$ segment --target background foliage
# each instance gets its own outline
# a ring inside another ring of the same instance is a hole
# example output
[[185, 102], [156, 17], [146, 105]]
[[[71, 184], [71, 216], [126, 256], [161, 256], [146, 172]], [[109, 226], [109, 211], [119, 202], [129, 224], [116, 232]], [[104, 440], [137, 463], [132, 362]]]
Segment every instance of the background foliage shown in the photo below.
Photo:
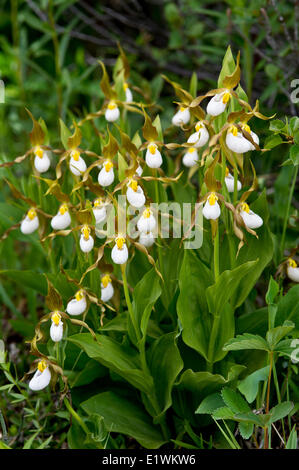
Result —
[[[192, 73], [197, 72], [199, 94], [215, 86], [227, 45], [231, 45], [234, 54], [241, 50], [242, 83], [251, 103], [259, 98], [261, 112], [282, 119], [296, 115], [299, 107], [290, 100], [291, 82], [299, 72], [298, 32], [299, 2], [253, 1], [199, 2], [195, 0], [167, 1], [121, 1], [49, 0], [33, 1], [1, 0], [0, 31], [0, 78], [5, 82], [5, 104], [0, 104], [0, 159], [6, 161], [23, 154], [28, 147], [28, 135], [31, 125], [24, 109], [26, 105], [36, 117], [42, 116], [47, 124], [52, 147], [59, 147], [58, 117], [68, 122], [100, 107], [104, 96], [99, 86], [101, 75], [98, 59], [103, 60], [110, 72], [118, 54], [117, 41], [121, 42], [131, 64], [131, 83], [143, 91], [147, 102], [157, 101], [163, 128], [167, 128], [174, 112], [173, 91], [162, 79], [161, 72], [188, 89]], [[138, 358], [132, 356], [132, 349], [126, 340], [120, 345], [127, 323], [123, 301], [117, 321], [111, 317], [103, 326], [105, 350], [94, 350], [88, 334], [73, 337], [65, 357], [65, 368], [69, 370], [73, 404], [87, 419], [94, 435], [87, 438], [75, 418], [69, 431], [69, 411], [59, 408], [59, 396], [52, 398], [47, 393], [29, 398], [23, 385], [10, 389], [6, 383], [22, 377], [29, 367], [31, 361], [25, 341], [32, 338], [34, 327], [43, 311], [47, 284], [42, 272], [49, 271], [49, 259], [34, 236], [28, 238], [14, 231], [0, 246], [1, 262], [1, 314], [0, 333], [8, 346], [10, 369], [1, 379], [0, 410], [4, 410], [11, 445], [17, 447], [72, 447], [106, 445], [112, 448], [141, 446], [153, 448], [161, 446], [171, 437], [174, 445], [199, 448], [228, 445], [208, 415], [221, 408], [235, 408], [223, 415], [228, 419], [249, 411], [237, 398], [230, 399], [231, 388], [245, 394], [247, 402], [262, 406], [262, 400], [255, 392], [258, 383], [268, 377], [265, 362], [266, 350], [244, 350], [230, 353], [228, 362], [218, 362], [212, 378], [203, 369], [206, 331], [204, 322], [198, 323], [198, 303], [206, 302], [192, 279], [204, 278], [212, 291], [211, 300], [221, 292], [222, 286], [211, 285], [207, 264], [210, 247], [203, 253], [186, 252], [175, 259], [165, 260], [165, 271], [173, 274], [168, 277], [167, 293], [162, 293], [152, 270], [139, 282], [153, 286], [153, 303], [158, 300], [149, 324], [149, 367], [157, 390], [157, 412], [153, 423], [150, 405], [143, 396], [143, 403], [137, 396], [151, 386], [139, 372]], [[259, 180], [260, 196], [252, 207], [265, 219], [269, 218], [269, 228], [263, 226], [258, 245], [254, 239], [245, 259], [239, 257], [238, 264], [250, 263], [260, 251], [259, 266], [248, 264], [248, 274], [242, 280], [235, 266], [236, 287], [242, 294], [242, 301], [232, 293], [230, 304], [237, 311], [236, 334], [250, 333], [265, 336], [267, 329], [267, 304], [265, 300], [269, 280], [281, 260], [279, 245], [292, 176], [292, 166], [280, 166], [288, 157], [289, 145], [280, 145], [264, 155], [252, 154]], [[12, 199], [8, 186], [1, 180], [0, 229], [6, 230], [13, 220], [20, 220], [24, 210], [21, 203]], [[286, 284], [287, 295], [276, 297], [278, 326], [290, 318], [298, 326], [298, 288]], [[286, 368], [281, 358], [277, 366], [282, 393], [286, 399], [298, 400], [294, 366]], [[35, 192], [35, 181], [29, 177], [28, 165], [13, 170], [1, 169], [2, 176], [8, 177], [26, 192]], [[298, 201], [294, 195], [286, 238], [287, 251], [295, 246], [298, 235], [296, 224]], [[54, 270], [48, 277], [60, 289], [65, 302], [75, 293], [63, 277]], [[136, 269], [129, 272], [129, 281], [133, 286], [150, 268], [140, 255], [136, 255]], [[255, 130], [264, 143], [269, 135], [269, 123], [260, 120]], [[185, 332], [177, 338], [172, 327], [177, 299], [177, 313]], [[57, 261], [61, 254], [71, 261], [71, 248], [57, 244]], [[222, 337], [217, 352], [217, 362], [228, 354], [221, 348], [228, 338]], [[157, 310], [170, 312], [170, 317], [162, 319], [162, 325], [156, 324]], [[198, 409], [201, 401], [213, 394], [214, 404]], [[134, 294], [135, 307], [142, 301], [143, 285]], [[167, 420], [171, 435], [163, 434], [158, 425]], [[85, 351], [73, 367], [79, 342]], [[96, 142], [91, 133], [85, 137], [90, 149]], [[256, 377], [242, 375], [246, 366], [250, 372], [259, 371]], [[191, 332], [203, 328], [200, 342]], [[225, 323], [229, 337], [230, 315], [228, 308]], [[137, 115], [132, 122], [133, 129], [142, 124]], [[115, 364], [115, 347], [123, 362]], [[289, 417], [289, 431], [295, 422]], [[224, 255], [222, 271], [228, 262]], [[228, 391], [218, 395], [225, 385]], [[179, 290], [174, 287], [174, 281], [179, 282]], [[178, 199], [186, 196], [182, 189]], [[162, 376], [168, 385], [160, 384]], [[199, 305], [204, 312], [207, 305]]]

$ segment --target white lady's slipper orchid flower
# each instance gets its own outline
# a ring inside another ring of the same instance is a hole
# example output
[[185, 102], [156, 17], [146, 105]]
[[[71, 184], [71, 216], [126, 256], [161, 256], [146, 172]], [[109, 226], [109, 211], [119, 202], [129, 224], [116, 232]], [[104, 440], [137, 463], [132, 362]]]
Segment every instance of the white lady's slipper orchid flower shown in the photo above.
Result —
[[108, 122], [113, 122], [117, 120], [119, 118], [120, 114], [119, 108], [117, 106], [115, 102], [111, 101], [110, 101], [105, 112], [105, 117]]
[[104, 221], [106, 219], [107, 213], [106, 208], [101, 198], [97, 198], [94, 202], [93, 208], [93, 212], [95, 219], [96, 223], [100, 223]]
[[133, 96], [131, 91], [128, 85], [128, 83], [124, 83], [123, 87], [125, 92], [126, 100], [126, 102], [133, 102]]
[[155, 240], [155, 238], [152, 232], [150, 231], [146, 232], [141, 232], [139, 238], [139, 243], [146, 247], [150, 247], [154, 244]]
[[50, 329], [50, 336], [53, 342], [59, 342], [62, 340], [63, 334], [63, 323], [61, 319], [61, 316], [58, 311], [56, 311], [52, 314], [51, 318], [51, 322], [52, 322]]
[[114, 175], [113, 164], [111, 160], [106, 160], [104, 163], [102, 168], [100, 172], [99, 171], [98, 180], [99, 184], [104, 187], [108, 186], [112, 184], [114, 180]]
[[74, 316], [82, 314], [86, 309], [87, 305], [86, 299], [83, 290], [80, 290], [75, 294], [75, 298], [69, 301], [66, 308], [67, 313]]
[[[233, 191], [234, 193], [234, 178], [229, 171], [227, 167], [226, 170], [225, 182], [228, 192], [232, 193]], [[237, 181], [237, 191], [241, 190], [242, 186], [241, 182], [238, 179]]]
[[192, 167], [197, 163], [199, 158], [197, 149], [194, 147], [190, 147], [184, 155], [182, 160], [183, 164], [187, 167]]
[[125, 242], [125, 238], [121, 236], [117, 236], [115, 245], [113, 248], [111, 253], [111, 257], [114, 263], [117, 264], [123, 264], [127, 262], [128, 258], [128, 249]]
[[80, 247], [83, 252], [88, 253], [93, 249], [94, 245], [94, 240], [92, 236], [90, 235], [91, 231], [90, 227], [87, 227], [89, 226], [85, 224], [82, 228], [81, 230], [80, 243]]
[[136, 180], [133, 179], [129, 182], [126, 194], [127, 199], [130, 205], [131, 205], [136, 208], [140, 208], [144, 206], [145, 202], [145, 196], [143, 190]]
[[[254, 142], [258, 145], [259, 145], [259, 138], [257, 134], [253, 132], [248, 124], [242, 123], [244, 124], [241, 124], [242, 129], [249, 133], [251, 136]], [[249, 147], [250, 145], [250, 150], [255, 150], [255, 149], [254, 145], [250, 142], [248, 140]]]
[[241, 132], [239, 132], [237, 127], [233, 125], [229, 128], [229, 129], [226, 135], [226, 144], [228, 148], [234, 152], [238, 153], [240, 154], [245, 153], [252, 149], [252, 144], [243, 136]]
[[71, 223], [71, 218], [69, 213], [67, 204], [62, 204], [59, 209], [56, 215], [52, 218], [51, 223], [52, 228], [55, 230], [63, 230], [67, 228]]
[[203, 122], [200, 121], [196, 124], [195, 129], [195, 133], [191, 134], [187, 141], [187, 143], [195, 144], [193, 145], [196, 149], [202, 147], [208, 142], [209, 138], [209, 133], [205, 126]]
[[141, 232], [146, 232], [153, 231], [156, 227], [156, 220], [153, 214], [153, 213], [149, 207], [147, 207], [143, 212], [137, 223], [137, 227], [140, 233]]
[[38, 391], [42, 390], [48, 386], [51, 380], [51, 373], [47, 364], [45, 360], [41, 360], [38, 364], [37, 369], [34, 375], [30, 381], [29, 384], [29, 388], [34, 391]]
[[107, 274], [108, 275], [104, 275], [101, 279], [101, 299], [103, 302], [107, 302], [113, 297], [114, 293], [114, 289], [112, 284], [111, 277]]
[[231, 97], [231, 94], [229, 90], [226, 90], [220, 93], [219, 93], [212, 97], [207, 106], [206, 110], [209, 115], [213, 116], [217, 116], [221, 114], [225, 111], [227, 105]]
[[30, 234], [37, 230], [39, 226], [39, 220], [35, 209], [31, 208], [27, 213], [25, 218], [22, 220], [21, 224], [20, 229], [23, 234]]
[[163, 162], [161, 154], [156, 144], [154, 143], [150, 143], [147, 148], [147, 150], [145, 158], [146, 164], [151, 168], [159, 168], [162, 164]]
[[34, 154], [35, 156], [34, 161], [34, 165], [36, 169], [39, 173], [43, 173], [47, 171], [50, 167], [50, 163], [49, 152], [43, 150], [40, 146], [36, 146], [34, 149]]
[[176, 126], [186, 125], [190, 120], [190, 113], [189, 108], [181, 107], [180, 108], [175, 114], [172, 119], [172, 124]]
[[297, 265], [297, 264], [294, 259], [290, 258], [289, 260], [288, 258], [287, 274], [289, 278], [293, 281], [298, 283], [299, 281], [299, 268]]
[[218, 218], [219, 218], [221, 212], [220, 207], [218, 203], [218, 198], [217, 196], [213, 191], [208, 197], [203, 209], [202, 213], [205, 218], [214, 220]]
[[246, 226], [251, 229], [255, 229], [261, 227], [263, 224], [263, 219], [258, 215], [251, 210], [250, 209], [247, 203], [243, 202], [241, 206], [241, 209], [240, 214]]
[[87, 168], [86, 164], [84, 160], [80, 155], [79, 151], [77, 150], [72, 150], [70, 155], [71, 155], [70, 161], [69, 164], [70, 171], [76, 176], [80, 176], [81, 175], [85, 172]]

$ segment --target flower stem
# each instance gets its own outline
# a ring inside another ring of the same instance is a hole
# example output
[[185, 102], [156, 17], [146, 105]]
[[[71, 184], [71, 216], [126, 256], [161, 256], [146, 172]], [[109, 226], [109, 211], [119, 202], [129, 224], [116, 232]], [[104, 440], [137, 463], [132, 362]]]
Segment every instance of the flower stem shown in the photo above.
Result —
[[124, 291], [126, 301], [130, 317], [135, 331], [136, 337], [138, 341], [141, 339], [140, 333], [134, 314], [130, 297], [128, 288], [126, 272], [126, 264], [122, 264], [121, 267], [122, 277], [123, 281]]
[[[151, 373], [146, 362], [146, 356], [144, 347], [145, 347], [144, 341], [141, 341], [141, 336], [138, 325], [136, 323], [128, 288], [126, 273], [126, 264], [122, 264], [121, 267], [122, 276], [124, 288], [125, 297], [128, 308], [129, 313], [135, 332], [138, 343], [138, 345], [142, 367], [145, 373], [151, 375]], [[160, 411], [155, 392], [154, 388], [152, 393], [147, 394], [149, 400], [156, 414], [158, 415]], [[167, 427], [165, 422], [165, 418], [163, 418], [160, 423], [162, 433], [165, 439], [168, 440], [168, 432]]]
[[86, 425], [82, 419], [76, 412], [72, 407], [70, 403], [67, 398], [64, 398], [64, 403], [67, 409], [75, 419], [81, 427], [86, 434], [87, 435], [90, 433], [89, 430]]
[[282, 259], [284, 252], [286, 231], [289, 218], [290, 209], [293, 195], [296, 183], [298, 171], [298, 165], [294, 166], [294, 170], [292, 182], [290, 190], [284, 219], [283, 228], [280, 247], [280, 256]]
[[[160, 244], [158, 243], [157, 248], [158, 252], [159, 268], [162, 275], [163, 275], [162, 270], [163, 264], [162, 259], [162, 255], [161, 251]], [[156, 204], [159, 205], [159, 192], [158, 181], [156, 180], [154, 181], [155, 189], [155, 194]], [[158, 177], [158, 172], [153, 170], [154, 174], [154, 176]], [[157, 211], [157, 217], [159, 216]], [[159, 243], [159, 235], [158, 237], [158, 241]]]
[[[271, 352], [270, 354], [269, 352], [270, 360], [270, 367], [269, 371], [267, 388], [266, 407], [265, 411], [267, 415], [269, 413], [270, 403], [270, 390], [271, 380], [273, 361], [273, 352]], [[269, 440], [268, 429], [266, 426], [264, 429], [264, 449], [268, 449], [269, 447]]]
[[216, 233], [214, 239], [214, 277], [216, 283], [218, 276], [219, 278], [219, 230], [218, 223], [217, 221]]
[[[220, 319], [220, 315], [214, 315], [213, 320], [212, 329], [208, 349], [208, 362], [207, 366], [208, 370], [212, 373], [213, 369], [213, 362], [215, 345], [219, 327]], [[214, 278], [216, 283], [219, 276], [219, 229], [217, 224], [216, 233], [214, 239]]]

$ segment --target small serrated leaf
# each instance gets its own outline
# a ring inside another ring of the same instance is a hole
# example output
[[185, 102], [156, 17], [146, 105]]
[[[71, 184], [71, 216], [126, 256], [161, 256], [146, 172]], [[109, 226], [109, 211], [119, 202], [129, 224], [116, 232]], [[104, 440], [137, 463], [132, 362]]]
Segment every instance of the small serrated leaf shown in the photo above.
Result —
[[254, 425], [253, 423], [249, 423], [243, 422], [238, 424], [239, 431], [243, 439], [248, 439], [252, 436], [254, 429]]
[[248, 404], [239, 393], [227, 387], [226, 387], [222, 389], [221, 394], [222, 398], [226, 405], [227, 406], [231, 409], [233, 413], [246, 413], [250, 411], [250, 408]]

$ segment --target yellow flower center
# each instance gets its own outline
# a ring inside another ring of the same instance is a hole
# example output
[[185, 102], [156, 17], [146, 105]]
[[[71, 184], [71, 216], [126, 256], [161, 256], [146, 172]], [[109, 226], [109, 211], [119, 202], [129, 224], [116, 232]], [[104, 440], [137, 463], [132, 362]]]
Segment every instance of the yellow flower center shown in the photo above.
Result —
[[45, 360], [41, 360], [40, 362], [39, 360], [37, 367], [40, 372], [43, 372], [47, 367], [46, 361]]
[[229, 174], [229, 170], [227, 166], [225, 172], [226, 178]]
[[90, 231], [90, 227], [89, 229], [88, 225], [85, 224], [81, 230], [81, 232], [84, 236], [84, 239], [87, 240], [89, 239], [91, 229]]
[[242, 129], [249, 133], [251, 133], [251, 130], [249, 125], [247, 124], [243, 124], [242, 127]]
[[78, 150], [73, 150], [72, 153], [72, 157], [75, 161], [79, 161], [80, 153]]
[[248, 213], [250, 212], [249, 205], [247, 203], [243, 202], [241, 205], [241, 210], [244, 211]]
[[59, 209], [60, 214], [63, 215], [68, 211], [68, 207], [67, 204], [62, 204]]
[[94, 207], [98, 207], [102, 205], [102, 198], [97, 198], [94, 202]]
[[52, 314], [51, 318], [52, 322], [57, 326], [58, 326], [61, 319], [61, 316], [58, 311], [56, 311]]
[[113, 167], [113, 163], [111, 161], [107, 161], [104, 165], [106, 172], [109, 172]]
[[200, 122], [198, 122], [195, 127], [196, 132], [199, 132], [200, 130], [201, 128], [202, 130], [203, 126]]
[[157, 148], [155, 144], [150, 144], [148, 148], [151, 154], [154, 155], [156, 151], [156, 147]]
[[116, 108], [116, 104], [114, 102], [110, 102], [108, 105], [108, 109], [111, 110], [115, 109]]
[[188, 149], [190, 150], [187, 152], [191, 153], [194, 153], [196, 150], [196, 148], [192, 147]]
[[37, 213], [36, 215], [36, 210], [33, 208], [32, 208], [28, 211], [27, 215], [30, 220], [32, 220], [36, 217]]
[[218, 199], [217, 195], [214, 192], [210, 194], [208, 198], [209, 204], [213, 206], [214, 204], [215, 206], [215, 204]]
[[39, 157], [40, 158], [44, 157], [43, 156], [43, 148], [42, 150], [39, 146], [35, 148], [35, 155]]
[[234, 125], [232, 125], [229, 130], [229, 132], [230, 132], [235, 136], [237, 136], [238, 132], [238, 128]]
[[131, 183], [130, 181], [129, 186], [134, 190], [132, 191], [137, 192], [138, 186], [138, 182], [135, 180], [131, 180]]
[[81, 288], [75, 295], [76, 302], [77, 301], [79, 301], [83, 299], [84, 295], [84, 292]]
[[151, 212], [150, 208], [146, 208], [143, 212], [143, 217], [145, 218], [149, 218], [151, 216]]
[[224, 94], [222, 98], [222, 102], [225, 104], [229, 102], [227, 101], [229, 101], [231, 96], [229, 92], [228, 92], [224, 93]]
[[128, 83], [125, 82], [123, 85], [123, 89], [126, 91], [128, 88]]
[[291, 258], [289, 258], [288, 261], [289, 266], [293, 268], [296, 268], [297, 266], [297, 264], [295, 260]]
[[107, 287], [110, 282], [111, 284], [111, 278], [109, 274], [106, 274], [106, 275], [102, 277], [101, 282], [105, 289]]
[[181, 112], [185, 111], [186, 108], [182, 107], [180, 107], [179, 111], [180, 109], [180, 113]]
[[125, 238], [123, 237], [117, 237], [116, 242], [116, 246], [117, 244], [118, 249], [122, 249], [125, 242]]

